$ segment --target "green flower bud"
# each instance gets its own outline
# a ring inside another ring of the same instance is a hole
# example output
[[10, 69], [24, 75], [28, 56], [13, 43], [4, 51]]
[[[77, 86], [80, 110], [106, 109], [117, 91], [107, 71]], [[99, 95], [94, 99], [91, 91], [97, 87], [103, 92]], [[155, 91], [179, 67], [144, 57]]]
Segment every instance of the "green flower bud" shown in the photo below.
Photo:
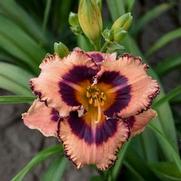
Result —
[[130, 26], [132, 22], [133, 17], [132, 17], [131, 13], [127, 13], [123, 15], [118, 18], [113, 24], [111, 29], [116, 30], [121, 28], [125, 30], [129, 30], [128, 29]]
[[102, 0], [96, 0], [96, 2], [100, 9], [102, 9]]
[[112, 31], [106, 28], [102, 33], [102, 35], [106, 42], [108, 42], [112, 41], [113, 37]]
[[127, 34], [127, 31], [123, 30], [125, 29], [121, 29], [119, 30], [114, 32], [114, 41], [119, 43], [124, 39]]
[[76, 13], [70, 12], [68, 22], [69, 20], [69, 24], [72, 26], [79, 26], [78, 15]]
[[58, 56], [62, 58], [68, 55], [69, 54], [69, 50], [66, 45], [65, 45], [61, 42], [57, 43], [56, 41], [54, 44], [54, 51]]
[[101, 12], [96, 0], [80, 0], [78, 11], [78, 17], [80, 25], [85, 35], [93, 42], [98, 42], [101, 35], [103, 23], [102, 22]]
[[113, 24], [111, 28], [111, 30], [113, 33], [113, 41], [120, 42], [125, 36], [132, 22], [133, 16], [132, 18], [131, 13], [127, 13], [123, 15], [116, 20]]
[[70, 27], [72, 31], [75, 35], [79, 35], [82, 34], [82, 30], [79, 23], [78, 16], [76, 13], [71, 12], [69, 15], [69, 19], [68, 19], [70, 26]]

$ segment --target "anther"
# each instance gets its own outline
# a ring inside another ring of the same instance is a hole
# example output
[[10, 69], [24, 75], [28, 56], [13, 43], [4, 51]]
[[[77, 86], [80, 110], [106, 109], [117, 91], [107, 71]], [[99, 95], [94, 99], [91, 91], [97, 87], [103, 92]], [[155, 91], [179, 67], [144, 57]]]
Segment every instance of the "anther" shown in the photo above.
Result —
[[103, 106], [104, 104], [104, 102], [106, 99], [105, 93], [101, 91], [100, 90], [97, 86], [93, 85], [87, 87], [86, 96], [88, 99], [89, 104], [94, 105], [92, 106], [98, 107], [98, 105]]

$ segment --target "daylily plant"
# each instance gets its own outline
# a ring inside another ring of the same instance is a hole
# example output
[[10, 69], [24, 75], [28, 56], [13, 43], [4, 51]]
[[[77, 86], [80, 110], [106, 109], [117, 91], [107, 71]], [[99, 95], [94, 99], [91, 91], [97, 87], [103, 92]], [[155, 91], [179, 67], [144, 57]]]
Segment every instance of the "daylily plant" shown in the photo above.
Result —
[[127, 54], [117, 57], [116, 53], [111, 54], [98, 52], [85, 52], [77, 47], [67, 56], [60, 58], [57, 54], [46, 56], [40, 66], [41, 72], [37, 78], [30, 79], [31, 87], [34, 93], [38, 97], [27, 112], [23, 114], [24, 123], [30, 128], [39, 130], [46, 136], [54, 136], [58, 138], [64, 146], [65, 153], [78, 169], [87, 164], [95, 164], [99, 170], [104, 170], [110, 167], [116, 159], [116, 153], [128, 139], [143, 131], [150, 120], [156, 116], [156, 112], [151, 107], [152, 101], [159, 92], [159, 86], [156, 80], [153, 80], [147, 73], [148, 66], [142, 62], [140, 57], [135, 57], [131, 55]]

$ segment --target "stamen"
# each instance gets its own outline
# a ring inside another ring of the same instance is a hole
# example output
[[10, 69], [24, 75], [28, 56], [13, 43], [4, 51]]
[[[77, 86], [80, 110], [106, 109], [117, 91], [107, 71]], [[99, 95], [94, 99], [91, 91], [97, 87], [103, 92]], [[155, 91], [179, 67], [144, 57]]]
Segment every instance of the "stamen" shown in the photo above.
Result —
[[88, 102], [89, 104], [95, 106], [93, 107], [103, 106], [106, 99], [106, 96], [104, 92], [99, 89], [96, 85], [92, 85], [87, 87], [86, 96], [88, 98]]
[[89, 97], [90, 99], [91, 95], [87, 90], [86, 95], [88, 99]]

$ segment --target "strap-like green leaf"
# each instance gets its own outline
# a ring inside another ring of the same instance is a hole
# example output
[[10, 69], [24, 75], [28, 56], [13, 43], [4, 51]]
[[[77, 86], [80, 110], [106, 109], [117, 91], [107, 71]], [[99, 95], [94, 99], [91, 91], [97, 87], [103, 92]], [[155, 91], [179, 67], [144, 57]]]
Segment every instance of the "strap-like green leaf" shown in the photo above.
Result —
[[14, 178], [13, 177], [11, 181], [22, 181], [22, 180], [29, 171], [36, 166], [48, 158], [52, 156], [58, 154], [62, 154], [60, 153], [64, 150], [63, 149], [60, 145], [56, 145], [56, 146], [51, 147], [44, 150], [35, 155], [35, 157], [20, 171]]
[[167, 59], [160, 62], [157, 66], [155, 70], [159, 76], [163, 76], [164, 75], [168, 72], [174, 69], [177, 69], [181, 67], [181, 55], [175, 55], [177, 56], [167, 58]]
[[65, 157], [61, 157], [59, 154], [58, 158], [54, 159], [50, 165], [48, 169], [49, 170], [46, 170], [42, 177], [41, 181], [58, 181], [62, 180], [62, 177], [65, 170], [67, 166], [67, 159]]
[[17, 96], [11, 95], [13, 96], [0, 96], [0, 104], [17, 104], [26, 103], [30, 103], [36, 98], [32, 96]]
[[28, 84], [29, 80], [29, 79], [33, 77], [33, 75], [32, 75], [21, 68], [15, 65], [10, 64], [8, 63], [0, 62], [0, 88], [2, 88], [10, 91], [11, 92], [16, 93], [14, 94], [19, 94], [29, 96], [27, 95], [32, 95], [31, 91]]
[[173, 41], [173, 40], [178, 38], [181, 37], [181, 28], [179, 28], [177, 29], [167, 33], [164, 35], [153, 44], [146, 54], [147, 57], [151, 55], [161, 48], [168, 44], [169, 42]]
[[[146, 179], [144, 179], [144, 178], [141, 174], [141, 173], [136, 170], [129, 162], [125, 161], [124, 160], [124, 164], [127, 168], [129, 172], [130, 170], [131, 175], [132, 173], [132, 178], [133, 180], [142, 181], [146, 181]], [[128, 179], [131, 180], [131, 178]]]
[[125, 4], [127, 12], [131, 12], [133, 8], [135, 1], [136, 0], [124, 0], [125, 2]]
[[169, 101], [173, 104], [180, 104], [181, 102], [181, 95], [177, 96], [176, 96], [171, 100]]
[[150, 164], [150, 167], [155, 173], [162, 181], [180, 181], [181, 179], [181, 172], [180, 172], [175, 164], [168, 162], [159, 162], [161, 163], [156, 163]]
[[153, 108], [158, 108], [158, 107], [166, 102], [170, 101], [170, 100], [179, 95], [181, 95], [181, 86], [180, 86], [176, 87], [176, 88], [172, 90], [167, 94], [156, 102], [155, 102], [153, 106], [155, 107]]
[[0, 75], [0, 88], [4, 89], [16, 94], [20, 95], [24, 95], [28, 96], [33, 94], [27, 89], [21, 85], [16, 82], [15, 82], [6, 76], [2, 75]]
[[47, 24], [50, 11], [51, 4], [52, 0], [47, 0], [46, 3], [46, 5], [44, 13], [43, 26], [43, 27], [44, 32]]
[[111, 177], [113, 180], [117, 180], [117, 178], [121, 169], [125, 155], [129, 145], [131, 141], [130, 139], [127, 143], [126, 142], [124, 146], [123, 144], [123, 149], [122, 147], [118, 154], [118, 158], [114, 166], [111, 171]]
[[43, 57], [46, 53], [44, 49], [43, 49], [27, 34], [19, 27], [17, 25], [1, 15], [0, 18], [0, 47], [5, 50], [12, 55], [19, 58], [20, 59], [30, 66], [38, 71], [38, 66], [41, 61]]
[[26, 11], [21, 8], [19, 4], [18, 4], [13, 0], [7, 0], [5, 1], [0, 1], [0, 10], [1, 10], [3, 15], [4, 15], [14, 22], [20, 27], [33, 38], [40, 43], [47, 44], [47, 40], [46, 37], [42, 31], [41, 27], [31, 18]]
[[139, 32], [143, 27], [151, 21], [159, 16], [166, 11], [172, 7], [173, 7], [173, 4], [169, 3], [165, 3], [161, 4], [157, 6], [150, 10], [137, 21], [136, 24], [132, 30], [133, 34], [135, 34]]
[[0, 75], [3, 75], [7, 77], [13, 81], [16, 82], [24, 87], [29, 90], [30, 90], [29, 85], [29, 81], [31, 77], [32, 79], [33, 75], [21, 68], [15, 65], [3, 62], [0, 62]]
[[122, 0], [123, 1], [117, 0], [107, 0], [107, 4], [109, 9], [111, 13], [112, 19], [115, 21], [117, 18], [125, 13], [124, 1]]
[[[146, 160], [140, 156], [140, 152], [137, 152], [134, 148], [134, 152], [133, 153], [133, 148], [131, 144], [129, 148], [127, 151], [126, 157], [125, 158], [124, 163], [128, 169], [134, 173], [138, 173], [135, 175], [138, 175], [138, 178], [141, 178], [145, 180], [146, 181], [152, 181], [157, 179], [155, 175], [154, 175], [152, 171], [149, 167], [148, 165], [148, 161], [144, 161]], [[138, 179], [133, 179], [136, 180]], [[130, 168], [131, 166], [131, 170]]]
[[165, 145], [165, 148], [169, 151], [170, 155], [173, 159], [174, 160], [176, 165], [177, 165], [178, 170], [181, 172], [181, 161], [179, 156], [177, 152], [173, 147], [172, 145], [168, 140], [163, 134], [163, 133], [159, 131], [159, 129], [155, 127], [151, 122], [148, 126], [152, 131], [156, 133], [156, 134], [159, 138], [160, 139], [162, 140]]
[[[174, 122], [171, 110], [169, 105], [166, 101], [165, 103], [158, 107], [157, 110], [158, 116], [156, 120], [154, 122], [158, 129], [165, 135], [167, 139], [171, 141], [173, 146], [177, 151], [177, 145], [176, 132], [174, 124]], [[144, 57], [139, 48], [134, 40], [131, 36], [127, 36], [127, 37], [125, 40], [124, 44], [128, 51], [134, 54], [135, 55], [139, 55], [144, 58]], [[168, 160], [172, 161], [172, 158], [167, 150], [165, 149], [165, 145], [160, 142], [162, 141], [158, 140]], [[160, 84], [161, 89], [160, 93], [157, 99], [159, 99], [165, 96], [161, 85]], [[152, 76], [158, 80], [158, 77], [153, 70], [154, 69], [150, 69], [150, 71], [149, 71]], [[156, 147], [156, 145], [155, 145], [152, 147]], [[150, 147], [148, 148], [145, 149], [150, 149]]]

